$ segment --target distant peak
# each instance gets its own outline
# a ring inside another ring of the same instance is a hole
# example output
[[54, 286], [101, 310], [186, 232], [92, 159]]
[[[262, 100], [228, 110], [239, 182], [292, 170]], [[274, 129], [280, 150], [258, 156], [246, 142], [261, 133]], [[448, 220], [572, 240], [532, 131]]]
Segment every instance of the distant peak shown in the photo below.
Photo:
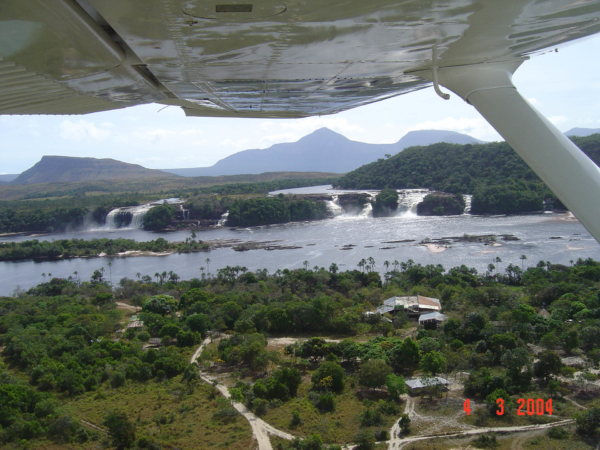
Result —
[[322, 127], [303, 137], [299, 140], [318, 138], [316, 139], [337, 138], [342, 138], [348, 140], [345, 136], [330, 129], [326, 127]]

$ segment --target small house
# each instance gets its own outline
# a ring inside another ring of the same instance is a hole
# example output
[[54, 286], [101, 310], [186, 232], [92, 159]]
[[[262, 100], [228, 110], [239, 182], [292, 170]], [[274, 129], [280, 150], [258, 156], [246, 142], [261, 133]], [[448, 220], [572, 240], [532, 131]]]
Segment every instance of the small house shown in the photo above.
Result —
[[427, 389], [433, 389], [437, 388], [443, 390], [447, 390], [450, 385], [449, 381], [441, 377], [433, 377], [429, 378], [418, 378], [410, 380], [405, 381], [408, 391], [409, 395], [419, 395], [427, 391]]
[[143, 328], [144, 322], [142, 321], [137, 320], [129, 323], [127, 326], [128, 329], [133, 328], [131, 329], [136, 329], [140, 330]]
[[433, 312], [431, 313], [423, 314], [418, 318], [419, 325], [423, 326], [426, 329], [435, 329], [449, 319], [447, 316], [438, 312]]
[[381, 314], [390, 313], [391, 315], [395, 315], [401, 312], [405, 314], [410, 318], [417, 318], [422, 314], [437, 312], [441, 312], [441, 304], [439, 299], [437, 299], [418, 295], [414, 296], [398, 296], [392, 297], [384, 301], [382, 305], [376, 311]]

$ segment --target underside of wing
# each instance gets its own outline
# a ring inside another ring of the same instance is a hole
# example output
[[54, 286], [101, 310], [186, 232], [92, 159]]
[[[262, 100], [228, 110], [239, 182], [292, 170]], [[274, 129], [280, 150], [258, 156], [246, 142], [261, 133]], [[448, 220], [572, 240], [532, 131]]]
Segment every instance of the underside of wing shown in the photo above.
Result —
[[80, 114], [149, 103], [181, 106], [189, 116], [242, 117], [301, 117], [334, 113], [420, 89], [430, 84], [413, 72], [431, 67], [432, 47], [437, 46], [440, 68], [526, 58], [533, 53], [600, 31], [600, 1], [542, 0], [449, 0], [445, 1], [383, 0], [197, 0], [4, 0], [0, 7], [0, 114]]

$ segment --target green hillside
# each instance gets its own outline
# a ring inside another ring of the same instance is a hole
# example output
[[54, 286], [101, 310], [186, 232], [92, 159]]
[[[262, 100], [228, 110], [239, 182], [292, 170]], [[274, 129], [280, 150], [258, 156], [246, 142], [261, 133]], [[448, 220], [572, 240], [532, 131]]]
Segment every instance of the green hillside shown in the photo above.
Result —
[[[471, 144], [463, 145], [440, 143], [422, 147], [411, 147], [387, 159], [381, 159], [349, 173], [339, 179], [336, 184], [341, 189], [374, 189], [393, 188], [397, 189], [426, 188], [450, 193], [473, 194], [472, 213], [507, 213], [531, 211], [541, 209], [543, 200], [554, 196], [541, 180], [505, 142], [495, 142], [484, 144]], [[572, 137], [573, 142], [581, 148], [597, 165], [600, 161], [600, 133], [585, 137]], [[557, 206], [561, 206], [560, 202], [556, 202]]]
[[84, 158], [60, 156], [43, 156], [41, 160], [32, 167], [19, 175], [12, 183], [17, 185], [59, 182], [87, 182], [101, 180], [126, 180], [146, 178], [168, 178], [176, 176], [158, 170], [148, 169], [139, 165], [126, 163], [111, 159]]

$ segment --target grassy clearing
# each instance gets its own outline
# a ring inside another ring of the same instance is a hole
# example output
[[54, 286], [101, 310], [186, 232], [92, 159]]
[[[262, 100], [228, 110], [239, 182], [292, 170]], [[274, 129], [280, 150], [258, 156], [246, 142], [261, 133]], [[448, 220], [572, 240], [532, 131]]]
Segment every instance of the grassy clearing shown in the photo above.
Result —
[[[357, 393], [356, 389], [347, 385], [343, 393], [335, 397], [335, 408], [333, 412], [321, 413], [307, 397], [311, 384], [305, 382], [299, 387], [298, 397], [287, 402], [280, 406], [268, 410], [263, 419], [275, 427], [300, 437], [304, 437], [317, 432], [322, 438], [324, 442], [335, 443], [350, 443], [361, 428], [358, 416], [367, 409], [361, 401], [365, 398], [376, 402], [380, 398], [378, 393]], [[381, 425], [367, 428], [372, 430], [383, 429], [389, 430], [397, 418], [396, 416], [383, 416], [384, 420]], [[295, 426], [291, 424], [293, 411], [298, 411], [302, 422]], [[399, 410], [403, 411], [403, 405], [399, 404]]]
[[198, 385], [192, 390], [184, 384], [178, 383], [178, 378], [163, 382], [133, 383], [118, 389], [104, 388], [97, 392], [91, 392], [74, 399], [64, 399], [66, 409], [75, 416], [97, 425], [101, 424], [108, 411], [124, 411], [136, 424], [136, 435], [139, 437], [144, 435], [154, 437], [167, 449], [175, 448], [186, 449], [233, 449], [246, 450], [252, 447], [252, 433], [249, 424], [241, 415], [223, 419], [215, 416], [219, 409], [216, 401], [219, 396], [213, 387], [203, 383]]

